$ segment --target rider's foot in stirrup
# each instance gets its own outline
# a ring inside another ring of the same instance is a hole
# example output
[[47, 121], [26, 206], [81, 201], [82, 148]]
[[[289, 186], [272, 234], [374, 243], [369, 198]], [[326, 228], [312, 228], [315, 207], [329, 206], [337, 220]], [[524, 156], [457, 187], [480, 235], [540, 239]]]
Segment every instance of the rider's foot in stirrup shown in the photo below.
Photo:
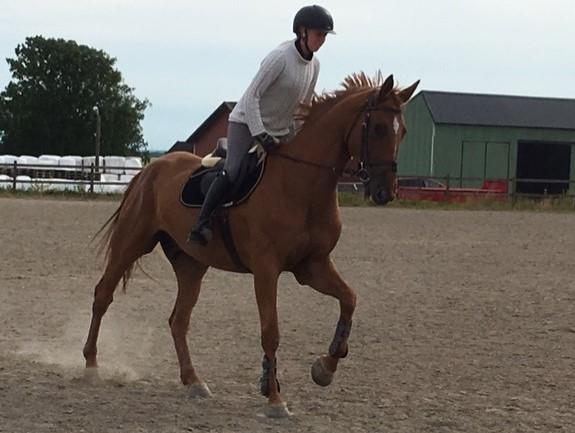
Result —
[[213, 236], [212, 231], [207, 225], [202, 227], [198, 227], [193, 229], [189, 234], [187, 241], [189, 243], [195, 243], [204, 246], [211, 240]]

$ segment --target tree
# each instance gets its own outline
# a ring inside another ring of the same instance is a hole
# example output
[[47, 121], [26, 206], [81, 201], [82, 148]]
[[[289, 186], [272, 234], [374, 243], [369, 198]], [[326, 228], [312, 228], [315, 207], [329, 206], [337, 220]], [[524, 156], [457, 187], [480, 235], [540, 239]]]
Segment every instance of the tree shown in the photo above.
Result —
[[148, 100], [138, 100], [133, 93], [133, 89], [124, 83], [120, 72], [114, 67], [116, 60], [103, 51], [61, 39], [47, 39], [41, 36], [27, 37], [24, 43], [16, 47], [16, 59], [6, 59], [9, 65], [12, 79], [0, 96], [0, 153], [7, 153], [37, 155], [45, 153], [56, 154], [94, 155], [96, 120], [93, 107], [98, 106], [101, 119], [101, 154], [128, 155], [147, 155], [147, 144], [144, 140], [140, 123], [149, 104]]

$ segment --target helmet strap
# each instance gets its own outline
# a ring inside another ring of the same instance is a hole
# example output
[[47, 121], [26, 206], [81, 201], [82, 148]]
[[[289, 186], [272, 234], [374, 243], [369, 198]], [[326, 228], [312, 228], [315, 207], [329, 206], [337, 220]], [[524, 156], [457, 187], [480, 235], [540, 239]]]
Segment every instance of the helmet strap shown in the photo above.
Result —
[[[299, 47], [300, 53], [305, 58], [310, 61], [312, 57], [313, 59], [313, 53], [309, 48], [307, 38], [307, 29], [301, 34], [298, 33], [298, 39], [297, 39]], [[303, 52], [303, 48], [305, 48], [306, 52], [306, 53]]]

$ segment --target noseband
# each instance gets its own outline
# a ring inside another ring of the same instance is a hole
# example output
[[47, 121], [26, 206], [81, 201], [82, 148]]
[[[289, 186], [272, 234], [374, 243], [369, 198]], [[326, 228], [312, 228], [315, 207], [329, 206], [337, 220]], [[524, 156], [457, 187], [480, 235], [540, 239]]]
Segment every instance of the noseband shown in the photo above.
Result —
[[393, 160], [369, 161], [369, 130], [371, 117], [371, 113], [375, 111], [390, 111], [400, 113], [401, 110], [388, 107], [377, 108], [377, 93], [372, 93], [369, 97], [365, 106], [358, 114], [352, 124], [348, 132], [344, 143], [347, 145], [351, 134], [355, 128], [357, 122], [363, 113], [364, 117], [361, 125], [362, 129], [361, 134], [361, 154], [358, 169], [352, 172], [353, 175], [357, 176], [364, 185], [368, 184], [371, 180], [369, 172], [369, 168], [379, 167], [383, 167], [385, 171], [389, 171], [393, 173], [397, 173], [397, 160]]

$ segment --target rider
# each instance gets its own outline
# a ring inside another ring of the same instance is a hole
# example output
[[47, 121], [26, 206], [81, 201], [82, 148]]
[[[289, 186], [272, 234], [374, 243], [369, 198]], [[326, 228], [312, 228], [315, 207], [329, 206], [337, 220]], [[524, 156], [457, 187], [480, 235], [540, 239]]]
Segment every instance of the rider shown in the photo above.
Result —
[[242, 161], [255, 140], [267, 151], [274, 150], [280, 143], [280, 139], [291, 133], [294, 114], [300, 103], [310, 104], [319, 72], [319, 61], [314, 55], [323, 44], [328, 33], [333, 33], [333, 20], [326, 8], [316, 5], [302, 7], [295, 16], [293, 23], [293, 30], [297, 37], [280, 45], [265, 57], [257, 74], [230, 114], [227, 133], [228, 143], [227, 157], [223, 171], [215, 178], [207, 193], [198, 218], [189, 235], [188, 241], [204, 245], [212, 238], [210, 218], [229, 188], [237, 179]]

